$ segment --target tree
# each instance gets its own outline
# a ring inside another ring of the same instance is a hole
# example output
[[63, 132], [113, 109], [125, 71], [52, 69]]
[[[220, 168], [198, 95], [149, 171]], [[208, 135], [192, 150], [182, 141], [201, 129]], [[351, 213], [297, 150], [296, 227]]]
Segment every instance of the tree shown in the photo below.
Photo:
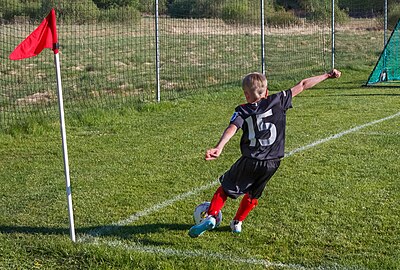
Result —
[[105, 9], [121, 7], [126, 7], [128, 6], [136, 8], [139, 6], [139, 0], [93, 0], [97, 7], [101, 9]]

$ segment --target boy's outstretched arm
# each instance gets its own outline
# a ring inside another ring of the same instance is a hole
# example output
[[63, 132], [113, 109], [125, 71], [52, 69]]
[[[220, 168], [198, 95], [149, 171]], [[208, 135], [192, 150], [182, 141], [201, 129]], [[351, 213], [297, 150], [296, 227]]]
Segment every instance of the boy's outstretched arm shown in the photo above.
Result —
[[328, 73], [304, 79], [298, 83], [298, 84], [291, 88], [292, 92], [292, 97], [293, 97], [299, 94], [304, 90], [308, 89], [325, 80], [329, 78], [338, 78], [341, 76], [341, 72], [335, 69], [334, 69]]
[[234, 124], [230, 124], [225, 130], [222, 135], [219, 141], [215, 147], [210, 149], [206, 151], [205, 159], [208, 160], [213, 160], [219, 157], [225, 145], [235, 134], [238, 128]]

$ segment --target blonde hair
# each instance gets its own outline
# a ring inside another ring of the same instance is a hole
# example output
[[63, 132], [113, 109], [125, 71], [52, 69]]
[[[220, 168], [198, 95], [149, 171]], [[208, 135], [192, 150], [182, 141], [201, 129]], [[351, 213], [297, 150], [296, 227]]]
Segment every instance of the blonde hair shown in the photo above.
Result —
[[242, 85], [243, 91], [247, 92], [250, 96], [256, 99], [258, 99], [263, 96], [265, 96], [265, 94], [267, 90], [267, 80], [264, 74], [256, 72], [252, 72], [254, 73], [250, 73], [245, 76], [242, 82]]

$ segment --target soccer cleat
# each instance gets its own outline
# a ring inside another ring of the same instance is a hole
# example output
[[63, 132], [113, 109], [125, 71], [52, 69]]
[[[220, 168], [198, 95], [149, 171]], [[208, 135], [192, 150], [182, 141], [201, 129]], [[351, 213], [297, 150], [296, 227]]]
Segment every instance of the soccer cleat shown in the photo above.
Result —
[[215, 217], [211, 216], [209, 216], [206, 218], [200, 223], [191, 227], [188, 233], [190, 237], [195, 238], [199, 236], [205, 232], [206, 231], [214, 229], [216, 225], [216, 221]]
[[242, 223], [242, 221], [234, 220], [232, 220], [230, 224], [230, 228], [231, 228], [233, 233], [237, 233], [237, 234], [241, 233], [242, 227], [241, 229]]

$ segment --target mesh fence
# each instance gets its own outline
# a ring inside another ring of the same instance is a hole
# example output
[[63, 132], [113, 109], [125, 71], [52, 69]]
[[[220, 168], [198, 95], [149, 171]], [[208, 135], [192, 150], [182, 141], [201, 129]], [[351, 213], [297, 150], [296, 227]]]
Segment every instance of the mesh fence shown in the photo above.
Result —
[[[57, 24], [60, 47], [61, 73], [66, 111], [74, 111], [95, 106], [117, 105], [129, 99], [151, 100], [155, 88], [154, 49], [154, 16], [139, 16], [139, 18], [129, 18], [122, 22], [90, 21], [79, 22], [79, 14], [90, 11], [84, 10], [74, 17], [58, 20]], [[17, 61], [8, 60], [9, 53], [41, 22], [24, 16], [19, 16], [11, 21], [1, 24], [0, 36], [2, 40], [0, 71], [0, 124], [6, 125], [33, 115], [57, 115], [57, 101], [55, 72], [53, 58], [53, 54], [49, 51], [44, 51], [36, 57]], [[62, 7], [55, 4], [56, 14], [63, 14]], [[104, 10], [102, 16], [111, 16], [114, 11]]]
[[[130, 101], [154, 101], [157, 97], [155, 0], [52, 0], [1, 0], [0, 5], [0, 115], [0, 128], [15, 123], [33, 115], [48, 117], [57, 114], [57, 98], [53, 54], [48, 50], [33, 58], [13, 62], [7, 58], [14, 48], [35, 29], [52, 8], [56, 9], [64, 99], [67, 114], [93, 107], [115, 107]], [[207, 88], [233, 84], [238, 86], [244, 74], [254, 71], [262, 71], [261, 0], [158, 0], [159, 15], [158, 19], [160, 67], [159, 80], [161, 100], [171, 99]], [[332, 0], [264, 0], [264, 25], [265, 71], [272, 87], [282, 80], [295, 80], [331, 69], [331, 32]], [[341, 0], [335, 3], [336, 27], [336, 67], [343, 68], [354, 62], [373, 67], [383, 46], [382, 20], [384, 1], [350, 1]], [[397, 1], [389, 1], [390, 10], [396, 10]]]
[[384, 44], [384, 16], [385, 0], [379, 0], [365, 1], [357, 0], [351, 1], [339, 1], [336, 19], [337, 25], [335, 33], [335, 44], [336, 46], [335, 63], [336, 67], [351, 68], [358, 66], [357, 68], [374, 65], [380, 52], [383, 48]]

